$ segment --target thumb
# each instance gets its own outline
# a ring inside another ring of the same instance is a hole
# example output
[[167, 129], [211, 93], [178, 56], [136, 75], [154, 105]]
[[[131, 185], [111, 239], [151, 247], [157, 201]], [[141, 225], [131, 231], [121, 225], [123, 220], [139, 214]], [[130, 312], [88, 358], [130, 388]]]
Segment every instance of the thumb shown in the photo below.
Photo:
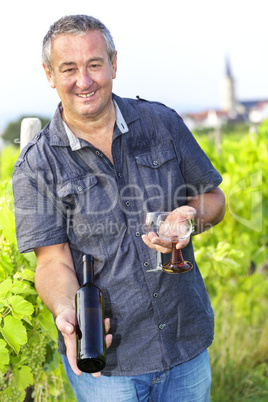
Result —
[[60, 332], [70, 335], [75, 331], [75, 324], [76, 322], [75, 313], [76, 312], [71, 310], [66, 313], [62, 313], [57, 316], [56, 320], [56, 324]]
[[61, 332], [65, 332], [67, 335], [71, 335], [74, 331], [75, 330], [74, 326], [69, 323], [65, 325], [64, 331]]

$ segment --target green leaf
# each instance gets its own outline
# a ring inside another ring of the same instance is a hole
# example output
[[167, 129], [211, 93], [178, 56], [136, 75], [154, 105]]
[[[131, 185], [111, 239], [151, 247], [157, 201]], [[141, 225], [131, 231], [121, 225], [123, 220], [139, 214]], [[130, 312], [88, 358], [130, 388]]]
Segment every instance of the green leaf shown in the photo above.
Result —
[[40, 324], [45, 332], [48, 332], [49, 336], [56, 342], [58, 338], [58, 333], [55, 325], [53, 316], [46, 306], [43, 306], [43, 311], [38, 314], [37, 319]]
[[13, 348], [16, 353], [17, 354], [18, 354], [20, 350], [20, 346], [25, 344], [27, 341], [27, 335], [26, 330], [22, 322], [12, 316], [8, 316], [4, 318], [4, 326], [0, 327], [0, 331], [2, 334], [4, 338], [9, 345], [9, 346]]
[[35, 278], [35, 272], [31, 270], [27, 269], [24, 269], [23, 272], [17, 272], [14, 276], [15, 279], [20, 279], [27, 280], [31, 282], [34, 282]]
[[14, 374], [17, 388], [21, 391], [25, 390], [28, 386], [33, 384], [33, 375], [29, 366], [23, 366], [19, 369], [14, 369]]
[[9, 364], [9, 352], [6, 347], [6, 342], [2, 339], [0, 339], [0, 369], [2, 370], [6, 367], [4, 366]]
[[8, 279], [6, 280], [1, 283], [0, 284], [0, 297], [5, 297], [8, 292], [9, 292], [12, 287], [13, 286], [12, 281], [11, 279]]
[[19, 280], [15, 280], [15, 281], [11, 290], [13, 294], [14, 293], [16, 294], [33, 295], [37, 295], [37, 293], [35, 289], [32, 285], [31, 283]]
[[0, 264], [0, 281], [3, 281], [6, 277], [6, 272]]
[[29, 302], [22, 297], [20, 296], [13, 296], [9, 298], [9, 301], [12, 307], [12, 313], [14, 317], [20, 319], [24, 316], [29, 316], [33, 314], [34, 310], [33, 304]]
[[11, 275], [14, 269], [14, 267], [10, 260], [10, 257], [7, 255], [4, 255], [0, 256], [0, 265], [7, 273]]
[[8, 200], [4, 203], [4, 212], [1, 216], [1, 224], [0, 226], [4, 229], [5, 233], [5, 237], [12, 243], [16, 244], [15, 225], [14, 214], [13, 210], [11, 210]]
[[21, 318], [31, 326], [33, 325], [32, 322], [32, 316], [26, 316], [26, 315]]

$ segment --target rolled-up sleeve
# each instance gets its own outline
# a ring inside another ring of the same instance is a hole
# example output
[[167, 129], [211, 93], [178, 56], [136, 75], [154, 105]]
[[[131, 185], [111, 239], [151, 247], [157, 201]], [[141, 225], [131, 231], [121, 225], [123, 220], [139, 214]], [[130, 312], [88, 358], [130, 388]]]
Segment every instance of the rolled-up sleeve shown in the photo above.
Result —
[[34, 248], [67, 242], [65, 210], [62, 205], [58, 202], [56, 197], [53, 193], [53, 184], [46, 183], [43, 177], [25, 161], [16, 163], [13, 174], [13, 190], [15, 210], [15, 216], [17, 243], [20, 252], [31, 252]]

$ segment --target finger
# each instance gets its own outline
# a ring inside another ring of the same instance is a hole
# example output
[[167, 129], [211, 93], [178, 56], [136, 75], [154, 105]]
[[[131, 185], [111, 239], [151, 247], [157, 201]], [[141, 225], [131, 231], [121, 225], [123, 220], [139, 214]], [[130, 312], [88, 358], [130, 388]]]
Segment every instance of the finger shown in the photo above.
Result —
[[147, 235], [150, 240], [152, 240], [154, 238], [158, 238], [157, 234], [153, 232], [149, 232]]
[[64, 327], [61, 332], [67, 334], [65, 335], [70, 335], [74, 333], [75, 331], [75, 327], [71, 324], [67, 323]]
[[107, 334], [109, 332], [110, 326], [110, 318], [105, 318], [104, 322], [105, 328], [105, 333]]
[[75, 331], [76, 319], [76, 315], [74, 310], [69, 309], [67, 312], [64, 312], [60, 314], [56, 317], [56, 324], [58, 329], [63, 333], [70, 334], [74, 332]]
[[176, 245], [176, 249], [182, 249], [184, 248], [189, 244], [190, 240], [190, 236], [188, 236], [188, 237], [184, 239], [179, 241]]
[[151, 244], [156, 245], [162, 248], [163, 249], [158, 248], [157, 250], [160, 251], [164, 250], [166, 252], [170, 252], [171, 248], [172, 248], [171, 243], [170, 241], [163, 238], [159, 236], [152, 232], [151, 231], [148, 235], [149, 241], [150, 239]]
[[159, 246], [166, 249], [170, 250], [172, 248], [170, 240], [167, 240], [163, 238], [156, 236], [158, 237], [155, 237], [151, 239], [151, 243]]
[[70, 310], [69, 315], [63, 313], [56, 317], [56, 324], [59, 330], [62, 333], [66, 347], [66, 355], [68, 359], [70, 365], [75, 374], [80, 375], [83, 373], [78, 369], [77, 365], [76, 356], [76, 334], [75, 325], [68, 320], [75, 322], [75, 312]]
[[[165, 254], [168, 253], [170, 253], [171, 250], [170, 243], [167, 242], [161, 239], [158, 236], [154, 237], [151, 241], [147, 235], [142, 235], [142, 238], [145, 244], [150, 248], [156, 251], [159, 251]], [[167, 248], [166, 244], [170, 245]]]
[[157, 236], [151, 238], [147, 235], [142, 235], [142, 238], [145, 244], [150, 248], [156, 251], [160, 251], [164, 253], [170, 252], [169, 251], [169, 249], [167, 252], [166, 248], [162, 248], [164, 247], [160, 245], [164, 242]]
[[70, 365], [75, 374], [80, 375], [82, 374], [82, 371], [80, 371], [77, 365], [76, 350], [76, 334], [71, 334], [73, 335], [65, 335], [64, 338], [65, 343], [67, 351], [66, 354], [67, 357]]
[[110, 318], [105, 318], [104, 322], [105, 332], [106, 334], [105, 339], [106, 349], [107, 349], [111, 346], [113, 338], [112, 334], [108, 334], [111, 324], [110, 326]]
[[99, 378], [101, 376], [101, 372], [97, 372], [95, 373], [91, 373], [92, 376], [96, 378]]
[[70, 366], [74, 373], [79, 376], [82, 374], [82, 371], [78, 368], [76, 359], [76, 355], [74, 356], [71, 354], [67, 352], [66, 355], [68, 359]]
[[73, 325], [65, 320], [59, 317], [57, 317], [56, 322], [57, 327], [62, 334], [70, 335], [70, 334], [74, 333], [75, 329], [74, 325]]
[[147, 246], [151, 248], [152, 248], [151, 240], [149, 239], [148, 235], [144, 235], [146, 234], [142, 235], [142, 239]]
[[108, 334], [108, 332], [110, 328], [110, 320], [111, 319], [107, 318], [104, 320], [105, 330], [106, 335], [105, 338], [105, 342], [107, 350], [111, 345], [112, 341], [112, 335], [110, 334]]
[[107, 334], [105, 337], [105, 339], [106, 349], [107, 349], [111, 346], [112, 340], [112, 336], [111, 334]]
[[184, 213], [189, 214], [191, 219], [194, 219], [196, 215], [196, 209], [192, 207], [187, 205], [184, 205], [178, 208], [173, 211], [172, 212], [172, 213], [177, 214]]

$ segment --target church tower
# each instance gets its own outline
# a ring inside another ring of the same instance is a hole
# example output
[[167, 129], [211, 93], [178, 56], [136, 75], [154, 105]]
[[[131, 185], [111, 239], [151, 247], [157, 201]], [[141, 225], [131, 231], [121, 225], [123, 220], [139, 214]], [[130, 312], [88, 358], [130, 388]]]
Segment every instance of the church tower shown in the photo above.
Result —
[[229, 60], [227, 58], [226, 63], [226, 70], [225, 75], [223, 79], [223, 86], [222, 90], [223, 94], [222, 101], [222, 110], [227, 111], [225, 112], [235, 113], [237, 108], [237, 105], [235, 91], [235, 83], [231, 71]]

